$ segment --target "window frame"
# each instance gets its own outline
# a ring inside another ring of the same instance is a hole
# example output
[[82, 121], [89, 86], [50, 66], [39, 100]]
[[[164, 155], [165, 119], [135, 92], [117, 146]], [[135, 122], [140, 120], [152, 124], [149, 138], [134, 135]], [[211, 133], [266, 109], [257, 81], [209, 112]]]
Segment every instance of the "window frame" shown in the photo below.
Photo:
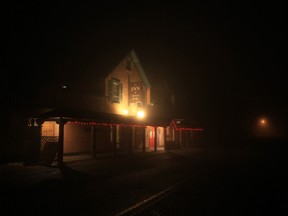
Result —
[[122, 85], [119, 79], [113, 78], [111, 78], [108, 82], [108, 91], [109, 99], [111, 103], [121, 103], [122, 99]]

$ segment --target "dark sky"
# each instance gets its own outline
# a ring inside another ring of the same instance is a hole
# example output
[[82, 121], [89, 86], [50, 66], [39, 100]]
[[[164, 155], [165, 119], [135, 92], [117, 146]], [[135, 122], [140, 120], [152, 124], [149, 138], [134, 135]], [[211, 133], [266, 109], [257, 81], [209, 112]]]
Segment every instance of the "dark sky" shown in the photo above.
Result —
[[71, 57], [85, 58], [99, 52], [107, 47], [130, 47], [135, 49], [141, 61], [145, 71], [153, 86], [158, 86], [166, 82], [176, 96], [177, 105], [181, 113], [216, 128], [224, 133], [226, 129], [234, 120], [238, 123], [258, 115], [266, 115], [271, 116], [283, 125], [287, 125], [283, 119], [287, 119], [287, 79], [285, 75], [287, 68], [287, 5], [284, 1], [262, 2], [244, 1], [229, 3], [196, 1], [190, 2], [172, 1], [160, 3], [153, 1], [135, 1], [103, 2], [99, 5], [90, 1], [68, 2], [57, 1], [58, 4], [33, 2], [26, 1], [22, 2], [12, 1], [8, 6], [4, 17], [7, 36], [4, 60], [7, 66], [3, 76], [10, 89], [21, 93], [22, 98], [29, 95], [31, 90], [57, 76], [53, 70], [53, 66], [68, 62]]

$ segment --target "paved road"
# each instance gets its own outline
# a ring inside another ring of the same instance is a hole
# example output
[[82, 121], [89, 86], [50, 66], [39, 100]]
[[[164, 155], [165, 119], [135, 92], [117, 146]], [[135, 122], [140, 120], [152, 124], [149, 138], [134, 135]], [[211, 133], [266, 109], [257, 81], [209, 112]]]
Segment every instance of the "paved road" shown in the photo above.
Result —
[[194, 150], [162, 152], [83, 161], [67, 163], [62, 169], [39, 166], [26, 166], [14, 164], [0, 166], [1, 176], [1, 209], [7, 211], [11, 215], [67, 215], [71, 214], [90, 215], [130, 215], [134, 214], [151, 215], [247, 215], [248, 211], [254, 215], [262, 215], [266, 212], [271, 211], [278, 212], [286, 210], [287, 197], [286, 174], [287, 157], [284, 151], [266, 151], [235, 149], [192, 149]]
[[203, 172], [202, 175], [194, 178], [191, 174], [191, 178], [175, 190], [143, 208], [133, 212], [133, 215], [191, 215], [195, 216], [200, 215], [222, 215], [239, 215], [243, 216], [250, 215], [288, 215], [288, 181], [287, 172], [288, 168], [287, 163], [287, 152], [270, 151], [253, 152], [247, 152], [239, 157], [222, 157], [218, 158], [210, 168], [205, 167], [207, 172]]

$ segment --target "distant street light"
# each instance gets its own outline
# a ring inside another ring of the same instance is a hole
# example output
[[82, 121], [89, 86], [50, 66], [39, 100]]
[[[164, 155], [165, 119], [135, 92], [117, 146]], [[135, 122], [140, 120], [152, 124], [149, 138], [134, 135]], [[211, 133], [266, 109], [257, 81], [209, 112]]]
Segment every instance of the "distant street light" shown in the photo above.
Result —
[[271, 137], [275, 135], [275, 128], [273, 124], [273, 122], [270, 117], [261, 117], [257, 119], [256, 120], [254, 128], [254, 134], [256, 137], [260, 137], [262, 138], [266, 137]]
[[262, 126], [266, 126], [267, 124], [267, 120], [263, 118], [261, 119], [260, 120], [260, 125]]

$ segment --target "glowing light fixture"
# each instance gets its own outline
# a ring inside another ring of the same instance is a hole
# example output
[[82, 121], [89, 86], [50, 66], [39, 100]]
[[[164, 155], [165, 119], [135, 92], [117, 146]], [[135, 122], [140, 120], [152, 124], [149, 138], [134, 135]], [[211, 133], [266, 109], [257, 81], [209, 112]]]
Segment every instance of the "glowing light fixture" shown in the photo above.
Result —
[[128, 115], [128, 113], [129, 113], [127, 109], [123, 109], [125, 110], [122, 110], [122, 112], [124, 115]]
[[137, 117], [140, 118], [144, 118], [145, 114], [144, 111], [140, 110], [137, 112]]

